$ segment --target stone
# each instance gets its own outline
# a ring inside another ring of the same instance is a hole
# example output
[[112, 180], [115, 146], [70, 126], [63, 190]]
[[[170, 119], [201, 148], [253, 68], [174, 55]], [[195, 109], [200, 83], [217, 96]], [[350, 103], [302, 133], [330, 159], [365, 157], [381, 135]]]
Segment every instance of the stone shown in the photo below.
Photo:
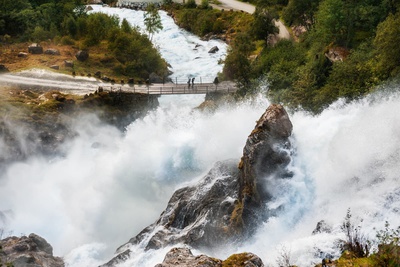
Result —
[[43, 47], [42, 47], [38, 44], [36, 43], [34, 43], [28, 46], [28, 52], [32, 54], [43, 54]]
[[59, 66], [57, 65], [51, 65], [50, 68], [52, 69], [59, 70]]
[[257, 255], [250, 253], [244, 253], [231, 255], [229, 258], [224, 261], [204, 255], [194, 256], [189, 248], [172, 248], [166, 255], [162, 263], [155, 265], [155, 267], [211, 267], [232, 266], [255, 267], [265, 267], [262, 261]]
[[94, 76], [97, 78], [101, 78], [101, 74], [103, 74], [99, 71], [95, 72]]
[[53, 249], [51, 245], [43, 238], [35, 234], [31, 234], [28, 236], [15, 237], [10, 237], [0, 240], [0, 246], [2, 249], [2, 257], [8, 261], [6, 262], [12, 263], [14, 267], [46, 267], [50, 266], [55, 267], [64, 267], [64, 261], [59, 257], [53, 257]]
[[85, 50], [81, 50], [77, 52], [75, 56], [78, 60], [84, 62], [82, 61], [86, 61], [89, 57], [89, 53]]
[[28, 55], [28, 53], [23, 52], [19, 52], [18, 55], [18, 57], [22, 58], [26, 58]]
[[69, 67], [73, 68], [74, 66], [74, 62], [71, 60], [64, 60], [64, 65], [65, 67]]
[[219, 49], [217, 46], [216, 46], [212, 47], [208, 52], [209, 53], [215, 53], [220, 50]]
[[315, 229], [313, 230], [312, 235], [315, 235], [321, 233], [331, 233], [332, 229], [333, 228], [329, 225], [323, 220], [322, 220], [318, 222]]
[[8, 68], [3, 64], [0, 64], [0, 73], [5, 72], [9, 72]]
[[239, 166], [236, 160], [227, 160], [215, 163], [214, 167], [196, 184], [178, 189], [172, 196], [158, 220], [144, 229], [116, 251], [117, 256], [103, 266], [114, 266], [118, 261], [118, 255], [125, 255], [131, 253], [129, 248], [136, 245], [147, 249], [158, 249], [169, 245], [186, 244], [194, 248], [204, 248], [211, 249], [227, 243], [238, 245], [252, 236], [257, 228], [272, 215], [265, 209], [266, 205], [272, 198], [268, 193], [267, 189], [270, 182], [265, 178], [276, 179], [286, 179], [291, 177], [291, 173], [286, 168], [290, 161], [290, 143], [289, 138], [293, 127], [285, 110], [281, 105], [271, 105], [260, 118], [247, 140]]
[[60, 55], [60, 51], [56, 49], [50, 48], [52, 49], [48, 49], [44, 51], [44, 54], [51, 55]]

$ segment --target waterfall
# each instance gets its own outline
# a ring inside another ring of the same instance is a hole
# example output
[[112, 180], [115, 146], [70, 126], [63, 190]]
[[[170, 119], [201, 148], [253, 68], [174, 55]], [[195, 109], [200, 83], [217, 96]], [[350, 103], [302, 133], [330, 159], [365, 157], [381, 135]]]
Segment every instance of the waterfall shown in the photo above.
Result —
[[[79, 135], [64, 145], [64, 154], [49, 160], [39, 156], [10, 164], [0, 176], [0, 227], [16, 235], [34, 233], [41, 235], [52, 244], [56, 255], [64, 256], [68, 267], [95, 266], [109, 260], [116, 248], [158, 218], [175, 189], [200, 179], [216, 161], [233, 158], [239, 161], [244, 144], [256, 121], [270, 103], [262, 95], [252, 101], [239, 103], [234, 107], [221, 108], [212, 114], [205, 114], [192, 109], [202, 102], [204, 96], [165, 96], [160, 99], [161, 106], [144, 117], [131, 123], [123, 133], [108, 125], [103, 125], [93, 114], [77, 119], [74, 126]], [[321, 253], [338, 256], [335, 240], [343, 237], [340, 226], [349, 208], [366, 235], [373, 239], [377, 229], [382, 229], [386, 219], [396, 227], [399, 221], [400, 191], [399, 181], [400, 165], [400, 99], [397, 86], [349, 104], [339, 100], [317, 116], [298, 111], [289, 114], [294, 127], [292, 139], [294, 150], [290, 167], [294, 177], [278, 181], [268, 188], [274, 198], [267, 208], [272, 210], [283, 205], [274, 216], [264, 223], [255, 236], [240, 248], [227, 246], [213, 252], [215, 257], [224, 258], [235, 252], [250, 251], [260, 256], [265, 263], [274, 265], [278, 256], [285, 249], [290, 252], [293, 265], [308, 266], [319, 262]], [[205, 63], [197, 64], [196, 58], [201, 51], [194, 50], [195, 44], [200, 43], [204, 52], [215, 43], [204, 42], [175, 26], [166, 15], [162, 12], [164, 31], [154, 36], [161, 53], [173, 67], [174, 75], [186, 79], [188, 75], [211, 77], [223, 68], [216, 62], [226, 54], [226, 45], [218, 42], [221, 55], [200, 54]], [[151, 266], [162, 261], [167, 249], [145, 252], [138, 247], [133, 253], [129, 266]], [[142, 20], [144, 16], [138, 11], [97, 7], [95, 11], [101, 11], [126, 17], [130, 23]], [[328, 233], [311, 234], [318, 223], [322, 219], [333, 229]], [[184, 45], [176, 46], [181, 40], [186, 40]], [[0, 137], [0, 149], [5, 141]]]

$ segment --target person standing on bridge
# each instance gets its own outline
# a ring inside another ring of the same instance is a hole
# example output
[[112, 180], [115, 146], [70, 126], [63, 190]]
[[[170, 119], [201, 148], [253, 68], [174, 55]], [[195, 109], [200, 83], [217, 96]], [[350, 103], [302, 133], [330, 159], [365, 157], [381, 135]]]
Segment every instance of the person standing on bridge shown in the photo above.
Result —
[[195, 78], [193, 76], [192, 81], [192, 88], [194, 88], [194, 82]]
[[188, 84], [188, 88], [190, 88], [190, 86], [191, 80], [189, 76], [187, 83]]

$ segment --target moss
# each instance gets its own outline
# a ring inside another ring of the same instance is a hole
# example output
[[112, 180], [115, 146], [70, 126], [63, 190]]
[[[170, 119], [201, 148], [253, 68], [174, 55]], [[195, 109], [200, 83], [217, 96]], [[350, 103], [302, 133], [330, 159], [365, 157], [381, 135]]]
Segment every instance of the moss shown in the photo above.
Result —
[[235, 205], [234, 209], [231, 214], [230, 221], [231, 226], [233, 226], [234, 227], [230, 230], [237, 231], [243, 228], [243, 220], [242, 216], [243, 212], [243, 208], [244, 206], [242, 201], [238, 201]]
[[239, 254], [234, 254], [232, 255], [222, 262], [222, 267], [243, 267], [245, 266], [245, 262], [252, 258], [252, 255], [248, 253], [241, 253]]

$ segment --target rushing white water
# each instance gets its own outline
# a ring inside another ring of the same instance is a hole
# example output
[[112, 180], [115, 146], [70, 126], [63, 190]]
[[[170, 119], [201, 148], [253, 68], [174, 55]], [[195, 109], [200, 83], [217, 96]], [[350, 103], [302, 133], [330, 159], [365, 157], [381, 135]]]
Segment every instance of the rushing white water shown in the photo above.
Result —
[[[223, 65], [217, 63], [225, 58], [227, 50], [227, 45], [223, 42], [219, 40], [202, 41], [196, 36], [188, 32], [182, 30], [175, 24], [173, 19], [167, 15], [166, 11], [159, 11], [163, 28], [159, 33], [155, 33], [153, 37], [153, 43], [159, 50], [161, 54], [171, 66], [172, 73], [171, 78], [175, 81], [177, 78], [178, 83], [185, 83], [189, 77], [195, 77], [197, 83], [198, 82], [212, 82], [215, 77], [222, 69]], [[146, 33], [143, 17], [144, 11], [137, 11], [128, 9], [124, 9], [104, 7], [97, 5], [93, 5], [93, 12], [101, 12], [110, 15], [115, 15], [119, 17], [121, 21], [125, 19], [133, 26], [137, 26], [144, 33]], [[215, 53], [207, 53], [213, 46], [217, 46], [219, 50]]]
[[[156, 219], [165, 207], [174, 190], [185, 182], [197, 180], [217, 161], [232, 158], [239, 159], [247, 137], [268, 105], [268, 101], [260, 96], [256, 101], [239, 104], [235, 107], [221, 109], [213, 114], [204, 114], [192, 109], [202, 101], [203, 96], [167, 96], [160, 99], [161, 107], [144, 118], [133, 122], [123, 134], [111, 126], [103, 125], [92, 115], [76, 120], [75, 130], [80, 134], [65, 146], [66, 155], [48, 161], [40, 157], [32, 157], [26, 161], [10, 164], [0, 176], [0, 209], [7, 219], [0, 218], [0, 228], [13, 231], [15, 235], [34, 232], [44, 237], [54, 246], [55, 254], [64, 256], [68, 266], [95, 266], [111, 258], [114, 250]], [[349, 207], [357, 224], [363, 218], [362, 230], [373, 239], [376, 231], [372, 228], [382, 228], [386, 219], [395, 227], [399, 223], [400, 189], [399, 179], [400, 167], [400, 96], [394, 92], [387, 92], [350, 104], [336, 103], [316, 117], [299, 111], [290, 115], [294, 127], [292, 141], [295, 152], [290, 166], [294, 174], [294, 178], [276, 181], [269, 189], [275, 196], [268, 209], [284, 205], [284, 209], [264, 224], [250, 241], [239, 249], [228, 245], [212, 255], [223, 259], [233, 252], [250, 251], [257, 254], [269, 265], [274, 265], [282, 251], [290, 252], [292, 263], [301, 266], [311, 266], [314, 261], [318, 264], [320, 251], [336, 256], [338, 252], [334, 245], [336, 239], [343, 237], [339, 227]], [[147, 252], [137, 249], [125, 266], [152, 266], [162, 261], [167, 249]], [[189, 64], [191, 73], [182, 71], [183, 75], [210, 75], [208, 70], [215, 68], [210, 74], [220, 70], [215, 57], [205, 71], [200, 64]], [[310, 235], [319, 220], [324, 220], [333, 228], [331, 233]], [[182, 58], [194, 59], [198, 52], [191, 49], [184, 52], [182, 46], [172, 48], [171, 54], [186, 53]], [[130, 10], [103, 8], [107, 12], [116, 12], [133, 16]], [[182, 32], [176, 28], [169, 35], [176, 36]]]

